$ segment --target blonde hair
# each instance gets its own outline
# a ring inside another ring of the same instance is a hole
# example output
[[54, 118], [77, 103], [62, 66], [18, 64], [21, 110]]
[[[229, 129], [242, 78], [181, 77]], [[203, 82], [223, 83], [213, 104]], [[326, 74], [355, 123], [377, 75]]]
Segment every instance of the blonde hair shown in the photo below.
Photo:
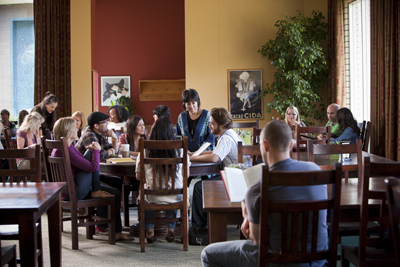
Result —
[[53, 130], [53, 135], [55, 140], [60, 140], [62, 136], [63, 137], [67, 139], [68, 146], [69, 144], [70, 146], [70, 142], [73, 132], [73, 131], [76, 127], [76, 121], [71, 117], [64, 117], [59, 119], [58, 119], [55, 124]]
[[[299, 124], [301, 122], [300, 115], [298, 109], [294, 106], [289, 106], [286, 110], [285, 115], [285, 119], [286, 125], [287, 123], [290, 127], [288, 120], [287, 119], [287, 114], [290, 109], [291, 109], [296, 113], [297, 117], [296, 116], [296, 120]], [[296, 138], [297, 136], [297, 128], [296, 126], [293, 132], [293, 138]]]
[[40, 125], [45, 121], [43, 117], [37, 112], [33, 112], [30, 114], [25, 116], [24, 120], [20, 127], [19, 128], [18, 132], [21, 131], [29, 133], [35, 133], [38, 125]]
[[79, 111], [77, 111], [73, 113], [71, 117], [74, 119], [78, 117], [79, 119], [80, 117], [81, 123], [81, 124], [79, 128], [82, 130], [84, 130], [84, 129], [86, 122], [85, 116], [83, 112]]

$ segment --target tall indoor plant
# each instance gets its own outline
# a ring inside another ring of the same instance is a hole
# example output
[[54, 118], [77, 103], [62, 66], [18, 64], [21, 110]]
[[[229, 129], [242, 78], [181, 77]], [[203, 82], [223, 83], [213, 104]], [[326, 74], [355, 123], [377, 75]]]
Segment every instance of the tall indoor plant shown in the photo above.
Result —
[[[263, 96], [268, 95], [273, 95], [273, 99], [267, 105], [267, 112], [271, 112], [272, 109], [276, 109], [280, 114], [284, 114], [288, 106], [295, 106], [299, 109], [302, 119], [309, 119], [313, 118], [319, 120], [325, 119], [325, 109], [318, 91], [327, 85], [328, 73], [328, 66], [326, 60], [326, 55], [322, 48], [328, 42], [328, 24], [323, 21], [324, 17], [321, 12], [312, 11], [312, 17], [305, 17], [299, 12], [297, 16], [290, 17], [286, 15], [286, 19], [277, 21], [275, 25], [278, 29], [275, 40], [270, 39], [258, 52], [264, 57], [267, 57], [275, 67], [274, 82], [271, 84], [267, 84], [265, 89], [263, 89]], [[306, 124], [313, 124], [313, 122], [305, 121]]]

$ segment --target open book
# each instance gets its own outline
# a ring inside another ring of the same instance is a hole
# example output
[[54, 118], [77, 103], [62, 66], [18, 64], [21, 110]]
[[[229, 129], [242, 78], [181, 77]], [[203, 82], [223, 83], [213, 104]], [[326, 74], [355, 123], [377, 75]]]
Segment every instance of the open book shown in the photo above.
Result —
[[129, 157], [124, 157], [126, 158], [111, 158], [105, 160], [107, 161], [105, 162], [114, 164], [123, 163], [134, 163], [135, 161], [135, 160]]
[[211, 143], [209, 142], [205, 142], [192, 156], [197, 156], [201, 154], [210, 144], [211, 146]]
[[249, 187], [261, 179], [262, 175], [262, 168], [263, 164], [258, 164], [243, 171], [243, 170], [236, 168], [231, 168], [227, 167], [222, 171], [220, 171], [222, 179], [224, 183], [228, 198], [230, 202], [241, 202], [245, 197], [247, 191]]

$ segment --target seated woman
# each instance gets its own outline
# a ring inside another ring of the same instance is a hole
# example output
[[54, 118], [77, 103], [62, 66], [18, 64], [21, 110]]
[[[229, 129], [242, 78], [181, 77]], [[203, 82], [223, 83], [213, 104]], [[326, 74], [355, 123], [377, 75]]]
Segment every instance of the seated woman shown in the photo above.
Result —
[[108, 129], [121, 130], [121, 127], [124, 127], [125, 129], [125, 125], [127, 120], [130, 116], [129, 111], [127, 110], [123, 107], [118, 105], [114, 105], [108, 109], [108, 112], [110, 116], [110, 121], [108, 125]]
[[[83, 155], [74, 147], [73, 142], [77, 137], [76, 121], [71, 117], [60, 118], [55, 124], [53, 133], [56, 141], [63, 137], [67, 139], [69, 156], [71, 163], [71, 167], [74, 178], [77, 199], [80, 200], [86, 198], [90, 192], [90, 197], [95, 198], [105, 197], [113, 195], [115, 196], [115, 226], [116, 240], [126, 239], [127, 240], [133, 240], [133, 237], [126, 235], [122, 233], [122, 226], [120, 213], [121, 197], [119, 190], [114, 190], [110, 187], [100, 183], [99, 169], [100, 159], [100, 153], [101, 147], [98, 142], [94, 142], [85, 148], [89, 149]], [[62, 151], [56, 149], [52, 151], [52, 156], [58, 157]]]
[[[171, 120], [167, 117], [161, 117], [157, 119], [150, 136], [150, 140], [175, 140], [174, 128]], [[146, 150], [145, 153], [146, 153], [145, 157], [150, 158], [175, 158], [182, 154], [183, 150], [178, 151], [171, 149], [169, 150]], [[152, 195], [145, 200], [151, 203], [173, 203], [182, 201], [182, 195], [170, 196], [158, 196]], [[148, 189], [152, 189], [153, 182], [153, 178], [156, 179], [156, 183], [158, 183], [158, 177], [153, 177], [153, 173], [152, 166], [147, 164], [144, 166], [146, 182]], [[176, 167], [175, 187], [178, 189], [183, 187], [183, 171], [182, 164]], [[146, 238], [148, 243], [153, 243], [156, 239], [154, 232], [154, 223], [149, 223], [145, 225], [146, 233]], [[167, 228], [166, 240], [171, 243], [174, 239], [175, 222], [170, 223], [169, 222]], [[166, 218], [176, 218], [177, 210], [166, 210]], [[136, 175], [137, 179], [140, 179], [140, 155], [139, 153], [136, 165]], [[155, 218], [155, 211], [146, 211], [145, 216], [147, 219]], [[189, 155], [188, 157], [188, 174], [190, 164]], [[162, 183], [165, 183], [165, 177], [163, 177]], [[168, 181], [168, 182], [171, 187], [171, 181]], [[156, 175], [159, 173], [157, 170]]]
[[[340, 142], [345, 139], [350, 140], [351, 144], [355, 144], [356, 140], [360, 138], [360, 129], [358, 126], [357, 122], [354, 118], [352, 113], [348, 108], [345, 107], [341, 108], [337, 111], [337, 116], [339, 127], [339, 128], [342, 133], [339, 137], [330, 139], [330, 142]], [[322, 140], [324, 138], [322, 137], [318, 137], [318, 139]]]
[[76, 121], [76, 127], [78, 130], [77, 137], [80, 138], [85, 129], [85, 121], [86, 121], [84, 113], [80, 111], [77, 111], [73, 113], [71, 117]]
[[140, 137], [145, 137], [143, 138], [148, 139], [148, 135], [145, 134], [145, 126], [144, 122], [140, 116], [134, 115], [129, 118], [126, 123], [126, 132], [120, 135], [119, 140], [120, 144], [129, 144], [130, 146], [130, 153], [129, 151], [130, 156], [137, 156], [139, 152], [139, 141]]
[[297, 137], [297, 127], [305, 127], [305, 124], [301, 121], [300, 116], [300, 115], [297, 108], [293, 106], [289, 106], [286, 111], [285, 121], [290, 127], [292, 131], [292, 139], [296, 139]]
[[198, 150], [203, 143], [210, 142], [211, 144], [206, 150], [214, 150], [214, 140], [215, 138], [211, 131], [209, 127], [210, 115], [209, 111], [200, 108], [200, 99], [198, 94], [195, 89], [185, 89], [182, 94], [182, 105], [184, 112], [181, 113], [178, 118], [176, 127], [177, 129], [177, 135], [188, 136], [188, 149], [190, 152], [194, 152]]
[[[19, 149], [30, 148], [34, 148], [36, 145], [41, 143], [39, 132], [41, 125], [45, 120], [38, 112], [32, 112], [31, 114], [26, 116], [23, 123], [20, 126], [17, 133], [17, 148]], [[30, 159], [17, 159], [16, 163], [18, 169], [30, 169]], [[42, 165], [42, 171], [44, 171], [44, 165]]]
[[170, 110], [167, 106], [163, 105], [160, 105], [158, 106], [152, 110], [153, 114], [154, 121], [152, 127], [151, 125], [151, 129], [150, 134], [158, 118], [160, 118], [164, 116], [170, 118]]
[[19, 112], [18, 119], [18, 126], [20, 127], [22, 124], [25, 118], [29, 113], [27, 110], [23, 109]]
[[7, 128], [13, 129], [15, 128], [15, 124], [13, 122], [9, 121], [10, 112], [6, 109], [2, 109], [4, 110], [1, 110], [0, 114], [1, 114], [2, 121], [1, 121], [4, 127], [9, 127]]

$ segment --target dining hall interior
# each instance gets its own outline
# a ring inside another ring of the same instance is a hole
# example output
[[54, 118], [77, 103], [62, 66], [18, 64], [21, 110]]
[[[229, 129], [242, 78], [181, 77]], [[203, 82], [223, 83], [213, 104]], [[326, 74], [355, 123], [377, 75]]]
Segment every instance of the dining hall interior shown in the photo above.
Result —
[[[14, 103], [25, 97], [17, 87], [9, 66], [18, 59], [9, 56], [15, 48], [12, 44], [13, 21], [32, 19], [34, 30], [34, 66], [29, 71], [35, 82], [30, 84], [32, 108], [44, 99], [48, 91], [58, 98], [57, 118], [68, 117], [80, 110], [87, 116], [96, 111], [106, 114], [115, 103], [105, 99], [103, 86], [108, 77], [123, 78], [136, 115], [140, 116], [149, 135], [154, 125], [154, 109], [161, 105], [169, 106], [170, 120], [178, 129], [178, 118], [183, 111], [181, 95], [184, 89], [194, 88], [201, 99], [201, 108], [208, 111], [220, 107], [228, 111], [232, 111], [230, 76], [231, 71], [260, 73], [258, 88], [262, 89], [274, 82], [276, 69], [269, 59], [263, 57], [259, 51], [267, 41], [276, 37], [277, 32], [276, 21], [300, 14], [310, 17], [314, 11], [320, 11], [328, 28], [329, 42], [322, 48], [326, 51], [328, 70], [325, 85], [317, 90], [323, 105], [323, 120], [306, 119], [330, 133], [331, 128], [326, 126], [326, 108], [332, 103], [349, 108], [362, 128], [368, 132], [368, 136], [360, 129], [361, 141], [350, 144], [345, 152], [341, 146], [334, 152], [324, 152], [313, 142], [302, 140], [299, 132], [290, 154], [293, 159], [314, 162], [332, 176], [343, 170], [342, 186], [328, 185], [328, 196], [333, 197], [341, 186], [340, 203], [329, 203], [330, 241], [339, 246], [333, 250], [331, 245], [325, 254], [310, 257], [325, 257], [329, 262], [344, 267], [340, 254], [354, 266], [366, 266], [366, 256], [357, 249], [368, 243], [371, 235], [390, 244], [383, 254], [390, 266], [400, 266], [400, 236], [396, 217], [400, 204], [390, 202], [396, 193], [396, 186], [388, 186], [397, 183], [400, 155], [400, 97], [400, 41], [399, 0], [249, 0], [245, 1], [229, 0], [151, 0], [147, 1], [131, 0], [42, 0], [22, 1], [18, 4], [0, 0], [0, 27], [5, 37], [0, 38], [0, 93], [0, 109], [6, 108], [17, 114]], [[149, 266], [208, 266], [202, 260], [205, 244], [192, 245], [189, 234], [184, 238], [185, 229], [189, 232], [193, 210], [189, 201], [185, 206], [189, 211], [177, 225], [176, 239], [170, 243], [165, 236], [167, 226], [163, 226], [159, 239], [152, 244], [143, 236], [139, 216], [140, 211], [135, 199], [139, 189], [133, 194], [124, 183], [119, 214], [121, 218], [122, 232], [134, 236], [134, 240], [115, 241], [111, 232], [93, 234], [94, 224], [89, 227], [79, 227], [76, 238], [70, 222], [66, 222], [60, 193], [68, 187], [61, 180], [56, 183], [50, 182], [47, 173], [52, 163], [46, 163], [40, 190], [47, 202], [30, 214], [24, 219], [31, 223], [26, 233], [22, 233], [21, 215], [14, 224], [20, 223], [19, 230], [12, 240], [1, 233], [1, 247], [13, 247], [21, 266], [81, 266], [85, 264], [101, 266], [145, 264]], [[202, 181], [201, 177], [220, 174], [221, 164], [190, 161], [189, 175], [196, 177], [192, 182], [186, 181], [187, 189], [183, 195], [193, 196], [196, 182], [202, 184], [203, 196], [202, 209], [207, 213], [206, 244], [227, 241], [236, 241], [245, 238], [240, 229], [243, 220], [241, 202], [231, 202], [228, 198], [225, 184], [221, 181]], [[259, 149], [262, 142], [260, 131], [275, 118], [285, 119], [285, 111], [267, 110], [266, 105], [273, 101], [273, 95], [267, 93], [260, 101], [261, 112], [248, 112], [233, 118], [233, 123], [254, 123], [243, 128], [252, 133], [252, 140], [237, 151], [238, 155], [249, 155], [260, 161], [264, 159]], [[349, 5], [359, 2], [367, 3], [362, 12], [368, 9], [370, 30], [368, 36], [370, 44], [362, 66], [350, 66], [348, 55], [359, 51], [349, 48]], [[138, 173], [136, 165], [99, 162], [100, 173], [124, 177]], [[7, 217], [17, 218], [20, 207], [14, 209], [6, 201], [10, 183], [4, 182], [0, 194], [4, 206], [0, 205], [0, 224], [10, 224], [12, 220]], [[106, 196], [100, 204], [109, 206], [108, 224], [115, 223], [112, 213], [114, 200], [106, 202]], [[351, 68], [370, 70], [361, 79], [351, 78]], [[336, 165], [338, 158], [319, 154], [340, 154], [342, 164]], [[367, 194], [373, 190], [378, 193], [368, 195], [379, 199], [370, 200], [369, 207]], [[264, 250], [265, 257], [258, 255], [263, 261], [273, 257]], [[342, 153], [350, 153], [352, 159], [344, 161]], [[285, 254], [287, 259], [294, 259], [294, 251]], [[32, 152], [27, 158], [40, 163]], [[189, 141], [184, 138], [175, 144], [183, 145]], [[362, 93], [351, 90], [352, 86], [361, 88]], [[32, 183], [30, 190], [39, 190], [36, 184]], [[22, 190], [15, 199], [25, 198]], [[372, 262], [378, 266], [385, 265], [379, 260]], [[19, 159], [9, 153], [4, 158]], [[260, 176], [264, 182], [267, 167]], [[344, 202], [344, 196], [357, 202]], [[21, 245], [22, 238], [31, 241]], [[7, 171], [0, 176], [10, 176]], [[40, 157], [45, 161], [43, 152]]]

